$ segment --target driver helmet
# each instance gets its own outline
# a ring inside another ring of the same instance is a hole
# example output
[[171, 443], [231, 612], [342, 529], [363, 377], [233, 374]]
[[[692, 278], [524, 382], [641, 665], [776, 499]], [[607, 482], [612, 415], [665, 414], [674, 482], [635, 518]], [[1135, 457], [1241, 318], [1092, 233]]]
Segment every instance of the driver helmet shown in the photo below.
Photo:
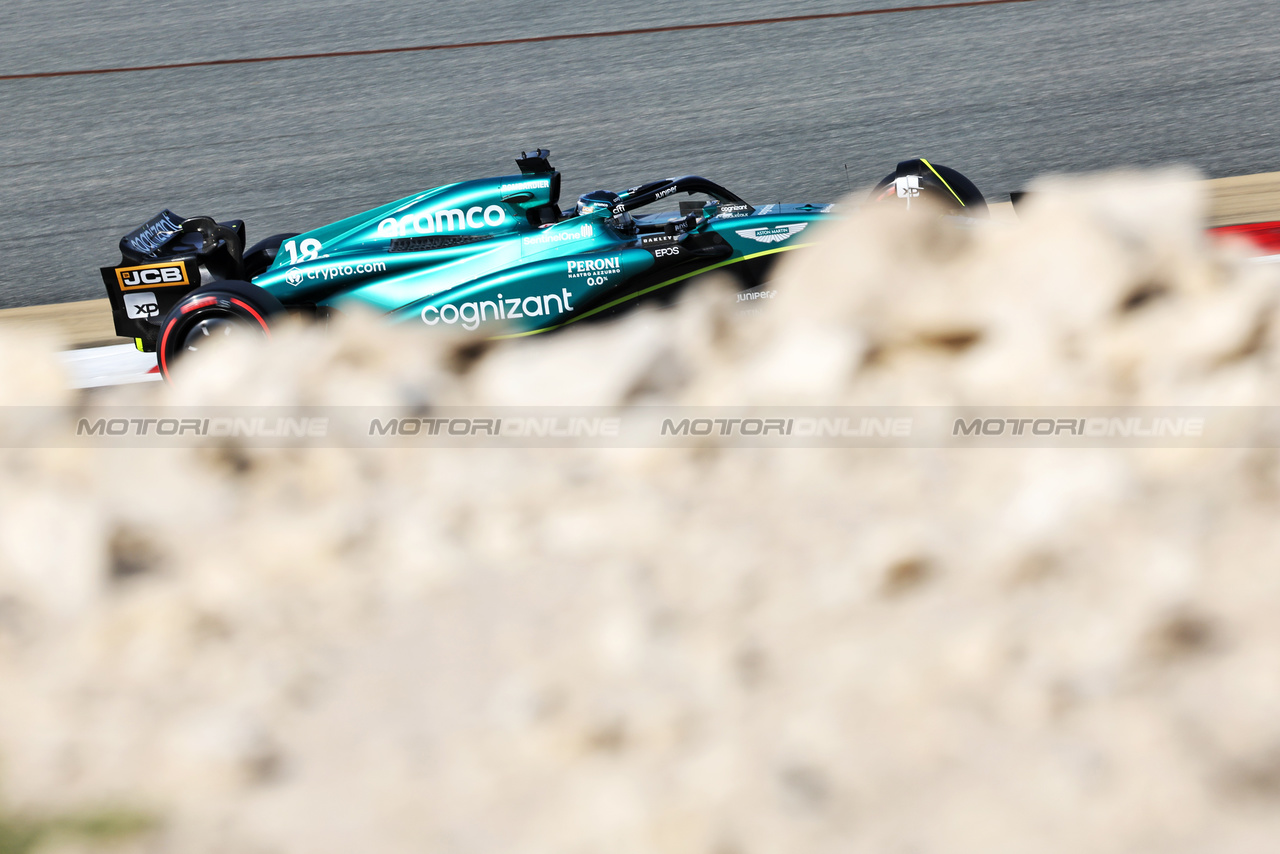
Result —
[[606, 223], [621, 233], [632, 233], [635, 229], [635, 223], [630, 213], [622, 208], [622, 198], [616, 193], [604, 189], [580, 195], [576, 207], [576, 215], [595, 215], [604, 217]]
[[988, 216], [987, 202], [976, 186], [965, 176], [953, 169], [920, 158], [899, 163], [896, 170], [879, 182], [872, 192], [871, 200], [875, 202], [893, 202], [910, 209], [916, 200], [930, 200], [945, 213], [973, 218]]

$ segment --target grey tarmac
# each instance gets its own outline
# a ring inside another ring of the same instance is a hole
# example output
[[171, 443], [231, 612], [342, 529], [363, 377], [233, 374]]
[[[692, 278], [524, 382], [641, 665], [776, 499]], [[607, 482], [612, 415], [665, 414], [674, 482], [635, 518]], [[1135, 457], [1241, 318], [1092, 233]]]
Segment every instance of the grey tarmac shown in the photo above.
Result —
[[[1025, 4], [501, 47], [0, 82], [0, 308], [98, 298], [102, 289], [96, 267], [116, 262], [118, 237], [160, 209], [246, 220], [251, 241], [277, 231], [301, 231], [436, 184], [513, 170], [512, 157], [522, 147], [546, 145], [565, 174], [565, 195], [692, 171], [717, 180], [754, 201], [826, 201], [847, 193], [845, 165], [855, 187], [875, 181], [905, 157], [922, 155], [958, 168], [996, 199], [1038, 174], [1183, 163], [1217, 178], [1280, 170], [1280, 118], [1273, 91], [1280, 74], [1280, 19], [1268, 0], [1041, 0]], [[17, 0], [0, 35], [0, 75], [483, 40], [912, 5], [892, 2], [728, 2], [479, 3], [238, 0], [217, 4], [187, 0]]]

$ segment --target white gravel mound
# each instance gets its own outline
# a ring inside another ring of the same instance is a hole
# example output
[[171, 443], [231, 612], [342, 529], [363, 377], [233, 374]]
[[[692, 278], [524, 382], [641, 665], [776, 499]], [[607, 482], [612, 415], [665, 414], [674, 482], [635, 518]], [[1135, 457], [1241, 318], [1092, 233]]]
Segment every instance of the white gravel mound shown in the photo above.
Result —
[[[767, 854], [1273, 851], [1280, 825], [1280, 459], [1274, 450], [311, 450], [264, 451], [230, 445], [214, 451], [0, 450], [0, 779], [8, 814], [44, 815], [114, 803], [156, 815], [157, 828], [130, 844], [155, 854], [423, 854]], [[121, 399], [187, 403], [1178, 404], [1271, 405], [1280, 398], [1276, 276], [1202, 237], [1203, 202], [1182, 175], [1046, 183], [1014, 224], [955, 230], [927, 220], [856, 214], [788, 261], [766, 312], [739, 319], [732, 294], [712, 283], [674, 310], [489, 349], [379, 331], [359, 319], [330, 335], [286, 329], [268, 351], [246, 348], [190, 367], [179, 389], [122, 389]], [[0, 377], [0, 404], [29, 403], [55, 386], [53, 357], [26, 346]]]

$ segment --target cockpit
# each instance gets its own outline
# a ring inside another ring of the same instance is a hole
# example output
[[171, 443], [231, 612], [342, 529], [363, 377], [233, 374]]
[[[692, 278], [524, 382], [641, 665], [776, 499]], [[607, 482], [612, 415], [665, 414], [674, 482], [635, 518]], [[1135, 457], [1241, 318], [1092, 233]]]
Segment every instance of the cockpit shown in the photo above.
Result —
[[[621, 191], [597, 190], [581, 195], [572, 209], [560, 210], [555, 202], [559, 194], [559, 174], [551, 166], [547, 149], [524, 153], [517, 162], [524, 174], [554, 174], [552, 202], [529, 211], [530, 221], [536, 226], [545, 226], [571, 218], [584, 217], [600, 220], [621, 235], [653, 234], [657, 233], [678, 234], [691, 230], [707, 219], [730, 211], [737, 216], [750, 214], [755, 210], [742, 199], [724, 187], [704, 178], [691, 175], [653, 181]], [[677, 209], [672, 209], [671, 202], [676, 202]]]
[[[702, 221], [719, 214], [722, 208], [730, 208], [738, 215], [753, 213], [753, 208], [739, 197], [720, 185], [698, 176], [685, 176], [650, 182], [617, 193], [601, 189], [580, 196], [574, 210], [564, 212], [564, 216], [591, 216], [603, 218], [608, 225], [621, 234], [627, 235], [660, 233], [677, 234], [690, 230]], [[671, 201], [677, 202], [679, 210], [671, 210]], [[691, 197], [687, 199], [675, 199], [681, 195]]]

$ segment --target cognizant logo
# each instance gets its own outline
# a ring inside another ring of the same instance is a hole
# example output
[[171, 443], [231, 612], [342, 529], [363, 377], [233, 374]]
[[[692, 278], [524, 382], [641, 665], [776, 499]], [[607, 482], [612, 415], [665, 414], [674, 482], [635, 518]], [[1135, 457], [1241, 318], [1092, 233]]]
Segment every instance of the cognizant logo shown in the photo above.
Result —
[[436, 325], [441, 322], [450, 325], [461, 323], [464, 329], [473, 330], [484, 320], [504, 320], [551, 315], [553, 307], [556, 315], [573, 311], [570, 301], [572, 294], [565, 288], [561, 294], [548, 294], [506, 299], [499, 292], [494, 300], [423, 307], [420, 318], [428, 325]]
[[404, 215], [398, 218], [387, 218], [380, 222], [376, 235], [381, 238], [402, 238], [412, 234], [418, 235], [473, 230], [488, 227], [499, 227], [506, 223], [507, 215], [505, 209], [497, 204], [486, 207], [475, 206], [463, 211], [459, 209], [444, 209]]

